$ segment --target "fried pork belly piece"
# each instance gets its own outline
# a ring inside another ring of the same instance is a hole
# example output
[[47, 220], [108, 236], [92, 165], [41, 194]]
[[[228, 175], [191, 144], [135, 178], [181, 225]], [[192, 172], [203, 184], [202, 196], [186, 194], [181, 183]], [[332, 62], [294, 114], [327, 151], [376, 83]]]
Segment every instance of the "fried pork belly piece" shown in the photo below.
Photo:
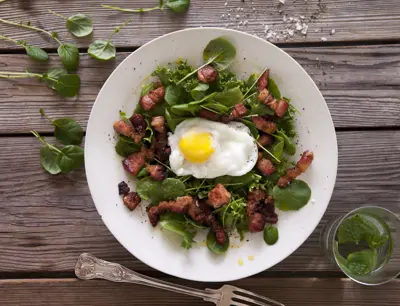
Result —
[[247, 213], [249, 230], [251, 232], [259, 232], [263, 230], [266, 222], [264, 217], [261, 212], [263, 207], [263, 202], [266, 196], [266, 194], [263, 190], [258, 189], [249, 192], [247, 198], [246, 215]]
[[126, 207], [131, 211], [132, 211], [140, 204], [141, 200], [141, 199], [137, 193], [135, 192], [130, 192], [123, 197], [123, 202]]
[[306, 150], [302, 155], [299, 161], [297, 162], [295, 167], [287, 170], [285, 175], [280, 177], [277, 184], [280, 187], [285, 187], [289, 186], [292, 181], [301, 174], [304, 173], [311, 164], [314, 158], [314, 156], [313, 152]]
[[206, 66], [198, 70], [197, 75], [199, 81], [203, 83], [210, 83], [215, 82], [218, 76], [218, 72], [213, 66], [209, 65]]
[[195, 200], [194, 198], [190, 196], [182, 196], [184, 197], [180, 197], [175, 200], [171, 201], [163, 201], [161, 202], [156, 206], [151, 207], [148, 211], [148, 215], [150, 222], [153, 226], [156, 226], [158, 222], [160, 217], [163, 213], [170, 212], [178, 213], [183, 214], [187, 213], [190, 204], [196, 201]]
[[229, 191], [221, 184], [217, 184], [208, 194], [208, 203], [215, 209], [217, 209], [223, 206], [228, 203], [231, 199], [231, 195]]
[[247, 112], [247, 108], [245, 107], [243, 103], [239, 103], [235, 105], [233, 110], [231, 114], [234, 119], [238, 119], [243, 117]]
[[275, 166], [273, 164], [269, 159], [265, 158], [262, 158], [258, 160], [256, 166], [263, 176], [267, 176], [273, 174], [276, 170]]
[[261, 92], [263, 89], [268, 88], [269, 82], [269, 75], [270, 71], [268, 68], [261, 76], [257, 82], [257, 87], [259, 92]]
[[161, 133], [166, 133], [166, 129], [165, 118], [162, 116], [154, 116], [156, 117], [152, 117], [151, 124], [151, 125], [156, 132]]
[[263, 132], [268, 134], [272, 134], [275, 133], [276, 129], [276, 123], [269, 121], [264, 118], [260, 116], [255, 116], [251, 118], [253, 119], [252, 120], [255, 124], [257, 129], [262, 131]]
[[164, 166], [160, 165], [154, 165], [146, 164], [146, 169], [150, 175], [153, 180], [158, 181], [163, 181], [166, 177], [166, 169]]
[[161, 86], [149, 92], [149, 93], [145, 95], [141, 98], [140, 103], [142, 107], [145, 111], [148, 111], [154, 108], [157, 104], [163, 100], [165, 94], [165, 90], [164, 86]]
[[264, 89], [259, 93], [258, 98], [258, 100], [272, 109], [279, 118], [283, 117], [288, 109], [289, 105], [287, 101], [283, 99], [279, 100], [277, 100], [269, 93], [268, 89]]
[[130, 191], [130, 189], [125, 181], [123, 181], [118, 184], [118, 189], [119, 195], [125, 195], [129, 193]]

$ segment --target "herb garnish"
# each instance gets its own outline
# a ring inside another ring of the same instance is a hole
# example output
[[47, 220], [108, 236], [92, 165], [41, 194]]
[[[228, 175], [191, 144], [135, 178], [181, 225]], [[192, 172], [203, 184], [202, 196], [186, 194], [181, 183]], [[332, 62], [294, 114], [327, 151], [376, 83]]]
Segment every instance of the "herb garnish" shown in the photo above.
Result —
[[145, 8], [133, 9], [125, 8], [109, 5], [101, 4], [101, 7], [114, 10], [132, 13], [143, 13], [152, 11], [157, 10], [163, 10], [164, 8], [168, 8], [172, 10], [174, 12], [180, 13], [186, 11], [190, 4], [190, 0], [168, 0], [164, 2], [163, 0], [159, 0], [159, 5], [149, 8]]
[[69, 17], [68, 18], [62, 15], [51, 10], [47, 10], [51, 13], [66, 20], [66, 27], [70, 33], [77, 37], [84, 37], [90, 35], [93, 31], [93, 26], [92, 21], [90, 17], [84, 14], [79, 13], [73, 15]]

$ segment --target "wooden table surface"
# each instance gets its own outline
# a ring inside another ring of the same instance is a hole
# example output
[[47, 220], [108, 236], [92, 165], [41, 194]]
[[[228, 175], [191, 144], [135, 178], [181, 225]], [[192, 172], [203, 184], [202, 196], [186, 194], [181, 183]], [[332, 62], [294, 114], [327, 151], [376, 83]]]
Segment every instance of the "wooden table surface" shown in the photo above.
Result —
[[[193, 0], [188, 12], [184, 14], [157, 11], [140, 15], [132, 15], [101, 9], [101, 0], [35, 0], [7, 0], [0, 4], [0, 17], [18, 22], [30, 20], [32, 24], [57, 31], [63, 40], [75, 42], [80, 47], [81, 61], [79, 72], [83, 83], [78, 98], [65, 100], [33, 79], [0, 81], [0, 305], [149, 305], [210, 305], [193, 298], [139, 286], [98, 281], [84, 282], [76, 280], [73, 270], [78, 254], [88, 251], [101, 258], [120, 263], [139, 272], [162, 279], [199, 288], [217, 288], [219, 284], [194, 283], [170, 277], [152, 269], [130, 255], [111, 235], [97, 213], [89, 193], [83, 168], [68, 175], [52, 176], [44, 172], [39, 161], [39, 143], [29, 132], [34, 128], [52, 140], [53, 128], [38, 113], [42, 106], [51, 117], [74, 117], [85, 127], [93, 103], [102, 85], [114, 68], [131, 52], [153, 38], [180, 29], [201, 26], [217, 26], [237, 29], [266, 38], [265, 26], [278, 33], [272, 40], [296, 59], [314, 79], [326, 99], [336, 127], [339, 149], [339, 170], [333, 197], [323, 220], [307, 241], [291, 256], [269, 270], [234, 284], [280, 301], [287, 305], [400, 305], [400, 279], [378, 287], [364, 287], [349, 280], [320, 253], [319, 236], [322, 226], [332, 217], [363, 205], [379, 205], [400, 214], [400, 0], [286, 0], [284, 6], [277, 0]], [[92, 40], [107, 37], [114, 27], [130, 16], [134, 20], [114, 39], [118, 52], [116, 61], [101, 63], [89, 57], [85, 51]], [[17, 71], [45, 71], [48, 66], [29, 60], [21, 48], [0, 39], [0, 70]], [[79, 12], [88, 14], [94, 19], [95, 31], [90, 38], [75, 39], [66, 31], [63, 20], [47, 12], [49, 8], [67, 16]], [[50, 65], [59, 65], [55, 42], [37, 33], [0, 24], [0, 32], [45, 48], [51, 55]], [[307, 37], [297, 33], [283, 37], [289, 18], [304, 18], [308, 25]], [[140, 6], [149, 7], [157, 4], [157, 0], [109, 1], [110, 4], [128, 7]]]

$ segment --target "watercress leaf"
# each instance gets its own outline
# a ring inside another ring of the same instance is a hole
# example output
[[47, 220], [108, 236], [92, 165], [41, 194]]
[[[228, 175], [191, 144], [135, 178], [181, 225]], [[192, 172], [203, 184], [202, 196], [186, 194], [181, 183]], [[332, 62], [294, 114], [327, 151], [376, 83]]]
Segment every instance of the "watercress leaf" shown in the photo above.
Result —
[[173, 12], [177, 12], [180, 13], [186, 11], [190, 4], [190, 0], [169, 0], [165, 3], [165, 7], [166, 6], [172, 10]]
[[278, 229], [276, 227], [269, 225], [264, 228], [264, 235], [263, 235], [265, 243], [269, 245], [273, 245], [278, 241], [279, 235]]
[[366, 275], [373, 271], [377, 264], [377, 251], [368, 249], [364, 250], [355, 252], [349, 254], [347, 258], [347, 267], [351, 273], [358, 275]]
[[257, 128], [256, 127], [255, 123], [249, 120], [243, 119], [242, 118], [242, 123], [246, 125], [250, 130], [250, 132], [254, 139], [258, 139], [259, 137], [259, 132]]
[[202, 107], [206, 109], [210, 109], [215, 111], [216, 113], [221, 114], [228, 114], [230, 109], [224, 105], [223, 105], [219, 103], [214, 102], [210, 102], [208, 103], [204, 104], [200, 107]]
[[161, 83], [165, 86], [169, 85], [170, 84], [169, 77], [170, 71], [166, 67], [162, 67], [158, 66], [154, 72], [151, 74], [158, 77]]
[[66, 118], [64, 119], [55, 119], [52, 123], [55, 127], [55, 136], [62, 144], [67, 145], [78, 145], [82, 142], [83, 136], [83, 130], [79, 124], [73, 119]]
[[136, 191], [142, 200], [149, 200], [155, 192], [159, 190], [161, 185], [160, 182], [152, 180], [152, 178], [151, 177], [147, 177], [137, 182], [136, 187]]
[[154, 84], [152, 83], [148, 83], [142, 86], [141, 94], [141, 98], [142, 97], [147, 94], [152, 90], [154, 89]]
[[54, 79], [57, 80], [61, 76], [66, 75], [69, 73], [63, 68], [50, 68], [46, 74], [45, 74], [43, 79], [47, 86], [52, 89], [55, 89], [55, 83]]
[[252, 87], [253, 86], [253, 87], [250, 93], [258, 91], [257, 90], [257, 88], [258, 87], [252, 85], [257, 81], [258, 75], [254, 73], [252, 74], [251, 74], [245, 84], [247, 88], [248, 89]]
[[293, 180], [291, 184], [287, 187], [283, 188], [276, 186], [273, 189], [273, 197], [275, 201], [275, 206], [282, 210], [298, 210], [307, 204], [311, 196], [311, 190], [307, 183], [303, 181], [299, 180]]
[[68, 75], [62, 75], [58, 77], [57, 82], [54, 83], [54, 88], [61, 96], [66, 97], [73, 97], [77, 95], [79, 91], [80, 87], [80, 79], [78, 75], [74, 74], [70, 74]]
[[277, 159], [281, 159], [282, 155], [283, 155], [284, 147], [284, 142], [283, 138], [279, 136], [275, 136], [276, 140], [275, 142], [272, 146], [270, 151]]
[[191, 231], [188, 230], [184, 222], [176, 221], [169, 219], [165, 219], [163, 215], [162, 215], [160, 219], [160, 226], [165, 229], [173, 232], [177, 234], [182, 237], [182, 240], [181, 247], [187, 249], [191, 248], [193, 243], [196, 243], [193, 239], [195, 235], [195, 233]]
[[59, 56], [65, 68], [69, 71], [76, 71], [78, 67], [79, 63], [79, 52], [78, 48], [74, 45], [70, 43], [66, 43], [61, 45], [60, 45], [57, 50]]
[[89, 55], [94, 58], [102, 61], [106, 61], [115, 58], [116, 54], [116, 49], [114, 45], [109, 41], [103, 40], [96, 40], [89, 46], [88, 51]]
[[179, 197], [185, 195], [186, 191], [186, 188], [184, 183], [178, 179], [170, 178], [168, 178], [161, 182], [161, 187], [154, 196], [156, 199], [161, 201], [168, 200], [174, 200]]
[[26, 51], [28, 56], [33, 59], [39, 61], [46, 61], [48, 60], [48, 56], [47, 52], [40, 48], [35, 46], [28, 45], [24, 45], [24, 47]]
[[184, 218], [187, 224], [191, 226], [193, 226], [193, 228], [202, 229], [204, 229], [208, 227], [196, 222], [190, 218], [183, 214], [178, 214], [185, 217]]
[[209, 84], [204, 83], [200, 83], [200, 84], [196, 86], [192, 91], [191, 89], [191, 95], [194, 100], [199, 100], [206, 96], [206, 92], [209, 88]]
[[179, 117], [175, 115], [174, 114], [169, 112], [168, 109], [165, 109], [165, 118], [169, 127], [172, 132], [174, 132], [177, 125], [178, 125], [185, 120], [189, 118], [183, 117]]
[[148, 120], [146, 119], [145, 119], [147, 124], [146, 127], [145, 133], [146, 137], [143, 138], [143, 141], [146, 141], [151, 144], [152, 142], [152, 140], [154, 133]]
[[93, 25], [92, 21], [90, 17], [84, 14], [78, 13], [67, 18], [66, 22], [66, 26], [70, 33], [77, 37], [83, 37], [87, 36], [92, 33], [93, 29]]
[[173, 84], [171, 84], [166, 87], [165, 92], [164, 100], [171, 106], [178, 104], [181, 104], [184, 100], [186, 91], [180, 86]]
[[175, 113], [175, 111], [180, 111], [189, 112], [193, 114], [194, 116], [199, 111], [201, 104], [203, 104], [207, 101], [213, 98], [218, 93], [213, 93], [209, 95], [208, 95], [197, 101], [193, 101], [189, 103], [185, 104], [181, 104], [175, 105], [171, 107], [171, 111]]
[[203, 52], [203, 58], [205, 62], [209, 62], [211, 60], [218, 70], [222, 70], [227, 69], [233, 61], [236, 55], [236, 50], [230, 41], [222, 37], [220, 37], [210, 41], [206, 47]]
[[226, 239], [225, 243], [222, 245], [217, 243], [215, 233], [211, 230], [210, 230], [207, 236], [206, 240], [206, 244], [209, 250], [216, 254], [222, 254], [226, 252], [229, 246], [229, 237], [225, 232]]
[[261, 176], [252, 171], [240, 176], [230, 176], [228, 175], [217, 177], [215, 181], [217, 185], [219, 183], [223, 185], [236, 184], [228, 187], [233, 189], [233, 190], [251, 185], [254, 182], [258, 182], [261, 178]]
[[136, 152], [140, 151], [141, 145], [140, 143], [138, 144], [133, 141], [133, 139], [120, 135], [119, 141], [117, 143], [115, 147], [116, 153], [123, 157], [127, 157], [132, 154]]
[[219, 103], [225, 106], [230, 107], [234, 106], [234, 105], [243, 101], [244, 97], [240, 87], [235, 87], [222, 92], [220, 92], [215, 95], [214, 100]]
[[57, 174], [61, 172], [61, 170], [57, 163], [57, 157], [58, 153], [46, 146], [47, 147], [42, 147], [40, 150], [40, 157], [41, 163], [44, 169], [51, 174]]
[[271, 78], [269, 78], [269, 82], [268, 89], [269, 93], [276, 99], [281, 99], [281, 94], [277, 85], [273, 79]]
[[288, 154], [292, 156], [296, 153], [296, 147], [293, 141], [287, 136], [283, 130], [278, 130], [277, 133], [283, 140], [284, 142], [284, 151]]
[[149, 172], [148, 172], [146, 167], [143, 167], [139, 172], [137, 176], [138, 180], [139, 179], [149, 176]]
[[256, 101], [249, 103], [250, 107], [249, 115], [256, 115], [260, 116], [269, 115], [274, 115], [274, 110], [264, 104], [263, 104], [256, 100]]
[[56, 160], [59, 167], [63, 173], [68, 173], [72, 170], [76, 168], [78, 168], [83, 164], [84, 160], [84, 151], [81, 147], [73, 145], [68, 145], [63, 148], [62, 148], [60, 153], [57, 156]]

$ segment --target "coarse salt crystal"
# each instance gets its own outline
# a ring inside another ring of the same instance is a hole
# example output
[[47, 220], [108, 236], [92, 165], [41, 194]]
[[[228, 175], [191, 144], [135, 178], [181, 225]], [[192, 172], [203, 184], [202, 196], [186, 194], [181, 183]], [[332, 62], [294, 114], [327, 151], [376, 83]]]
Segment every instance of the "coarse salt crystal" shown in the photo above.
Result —
[[240, 15], [236, 15], [236, 19], [240, 18]]
[[334, 35], [335, 33], [335, 29], [332, 29], [330, 33], [330, 35]]
[[280, 3], [285, 4], [285, 0], [279, 0]]
[[327, 38], [326, 37], [321, 37], [321, 41], [325, 41], [323, 42], [327, 41]]
[[225, 14], [222, 14], [221, 17], [222, 18], [224, 19], [225, 18]]
[[240, 20], [239, 25], [242, 25], [243, 23], [243, 21], [241, 21]]
[[264, 29], [265, 32], [268, 31], [269, 27], [270, 26], [266, 25], [265, 24]]
[[225, 2], [225, 8], [228, 4], [228, 2]]
[[285, 14], [282, 19], [284, 23], [285, 22], [287, 21], [287, 16]]
[[303, 28], [303, 27], [300, 22], [297, 22], [295, 26], [297, 31], [301, 31]]
[[248, 24], [248, 20], [245, 20], [243, 23], [244, 26], [247, 26]]
[[294, 36], [294, 30], [290, 29], [288, 29], [288, 33], [291, 37]]
[[308, 25], [304, 24], [303, 25], [303, 29], [301, 31], [302, 34], [305, 35], [307, 34], [308, 29]]

